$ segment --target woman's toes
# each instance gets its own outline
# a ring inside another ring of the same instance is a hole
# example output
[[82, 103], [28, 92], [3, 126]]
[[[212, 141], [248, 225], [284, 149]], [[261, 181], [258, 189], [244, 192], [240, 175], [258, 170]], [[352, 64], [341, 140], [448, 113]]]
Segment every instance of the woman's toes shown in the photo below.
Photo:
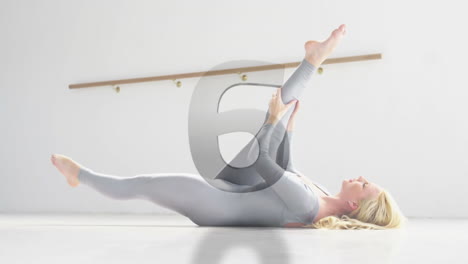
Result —
[[342, 31], [343, 35], [346, 34], [346, 25], [344, 24], [340, 26], [340, 27]]
[[56, 158], [55, 154], [52, 154], [51, 157], [51, 161], [55, 166], [56, 164]]
[[346, 28], [344, 24], [338, 28], [334, 30], [328, 39], [323, 42], [327, 44], [332, 47], [329, 48], [334, 48], [338, 43], [340, 39], [344, 36], [345, 28]]

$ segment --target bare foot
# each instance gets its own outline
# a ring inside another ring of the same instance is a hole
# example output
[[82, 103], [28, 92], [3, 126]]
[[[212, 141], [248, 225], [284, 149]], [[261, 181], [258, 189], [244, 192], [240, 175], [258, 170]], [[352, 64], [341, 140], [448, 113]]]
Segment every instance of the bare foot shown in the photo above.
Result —
[[81, 166], [70, 158], [63, 155], [58, 154], [54, 154], [51, 156], [51, 160], [54, 166], [66, 177], [67, 181], [70, 186], [75, 187], [79, 185], [78, 174]]
[[334, 50], [337, 45], [345, 34], [346, 32], [346, 26], [347, 25], [343, 24], [333, 31], [328, 39], [322, 42], [312, 40], [308, 41], [303, 45], [306, 51], [305, 59], [317, 68], [321, 65]]

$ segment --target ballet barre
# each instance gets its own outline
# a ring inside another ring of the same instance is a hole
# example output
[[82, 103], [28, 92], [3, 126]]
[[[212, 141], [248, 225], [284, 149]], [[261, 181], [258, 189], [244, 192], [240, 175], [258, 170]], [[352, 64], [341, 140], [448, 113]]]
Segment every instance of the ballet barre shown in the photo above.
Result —
[[[205, 76], [224, 75], [229, 74], [238, 74], [248, 72], [263, 71], [297, 67], [302, 62], [289, 62], [291, 63], [274, 64], [246, 67], [235, 68], [202, 72], [197, 72], [177, 74], [157, 76], [136, 78], [104, 81], [83, 83], [71, 84], [69, 85], [69, 89], [87, 88], [92, 87], [124, 84], [148, 82], [167, 80], [173, 80], [179, 88], [181, 85], [180, 81], [175, 82], [175, 80], [186, 78], [189, 78]], [[370, 54], [326, 59], [321, 65], [361, 61], [382, 59], [382, 53], [377, 53], [375, 54]], [[248, 80], [246, 75], [242, 75], [242, 81]], [[321, 73], [323, 70], [320, 66], [317, 72]]]

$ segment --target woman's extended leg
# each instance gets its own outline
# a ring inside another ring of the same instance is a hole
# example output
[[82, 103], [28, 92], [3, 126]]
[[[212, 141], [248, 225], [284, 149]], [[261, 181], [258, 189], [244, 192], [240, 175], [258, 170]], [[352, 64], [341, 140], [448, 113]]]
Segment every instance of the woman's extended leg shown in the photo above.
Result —
[[208, 183], [199, 175], [184, 173], [168, 173], [146, 174], [137, 175], [129, 177], [120, 177], [96, 172], [88, 168], [81, 166], [78, 175], [78, 179], [80, 183], [88, 186], [109, 198], [122, 200], [135, 199], [142, 199], [150, 201], [158, 205], [176, 212], [189, 218], [195, 223], [199, 225], [225, 225], [234, 219], [239, 218], [236, 214], [240, 208], [239, 197], [238, 193], [232, 193], [219, 190]]
[[[314, 41], [307, 41], [304, 45], [305, 51], [305, 55], [299, 66], [281, 88], [281, 94], [283, 103], [286, 104], [295, 99], [299, 99], [304, 90], [311, 82], [313, 74], [322, 63], [334, 50], [347, 30], [344, 24], [343, 24], [332, 32], [328, 39], [322, 42]], [[281, 141], [285, 138], [286, 126], [294, 107], [292, 107], [281, 119], [279, 125], [275, 129], [272, 136], [272, 141]], [[271, 153], [272, 158], [276, 159], [277, 153]], [[269, 115], [268, 111], [264, 120], [267, 120]], [[280, 152], [284, 150], [284, 148], [277, 148]], [[282, 155], [284, 154], [280, 153], [278, 154]]]
[[[75, 187], [83, 184], [110, 198], [119, 200], [140, 199], [147, 200], [165, 208], [169, 209], [187, 217], [196, 224], [202, 226], [210, 226], [237, 225], [241, 223], [252, 224], [247, 214], [251, 214], [251, 217], [256, 217], [259, 207], [264, 208], [266, 201], [271, 202], [270, 206], [274, 206], [275, 202], [265, 193], [261, 194], [257, 193], [256, 197], [250, 195], [243, 198], [239, 192], [248, 191], [253, 186], [243, 185], [236, 185], [220, 179], [210, 180], [210, 183], [199, 175], [186, 173], [168, 173], [144, 174], [127, 177], [115, 176], [97, 172], [80, 164], [65, 155], [53, 154], [50, 160], [65, 177], [70, 186]], [[220, 189], [227, 189], [231, 191], [224, 191]], [[268, 219], [273, 217], [264, 217]], [[213, 186], [223, 187], [218, 188]]]

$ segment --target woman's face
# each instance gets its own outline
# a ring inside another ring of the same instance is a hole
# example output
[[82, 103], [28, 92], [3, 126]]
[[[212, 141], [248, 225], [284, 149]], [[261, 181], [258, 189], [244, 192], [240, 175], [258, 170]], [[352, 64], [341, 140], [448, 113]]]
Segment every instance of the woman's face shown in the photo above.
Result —
[[342, 182], [342, 187], [340, 193], [340, 197], [347, 201], [357, 202], [363, 199], [375, 199], [382, 190], [381, 187], [371, 182], [367, 181], [367, 179], [361, 176], [357, 178], [353, 179], [347, 179]]

